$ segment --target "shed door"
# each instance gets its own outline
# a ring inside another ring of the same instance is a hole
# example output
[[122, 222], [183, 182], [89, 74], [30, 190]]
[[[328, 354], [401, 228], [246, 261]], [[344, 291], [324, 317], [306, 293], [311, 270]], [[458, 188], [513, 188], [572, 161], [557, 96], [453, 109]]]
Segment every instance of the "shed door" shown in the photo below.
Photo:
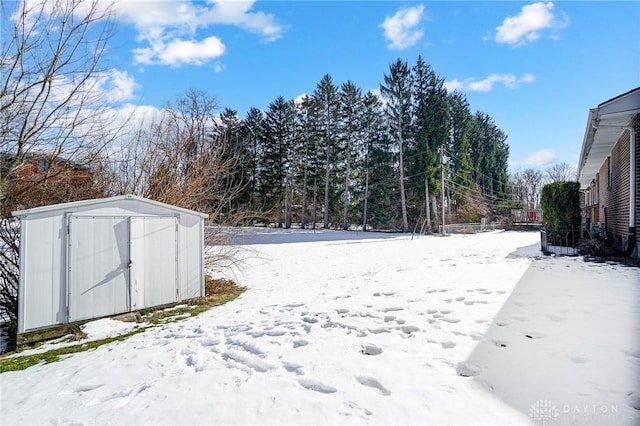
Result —
[[130, 217], [131, 241], [131, 297], [133, 310], [172, 303], [178, 301], [177, 282], [177, 221], [175, 217]]
[[127, 217], [96, 217], [71, 215], [69, 219], [69, 257], [68, 261], [69, 321], [75, 321], [105, 316], [130, 311], [129, 271], [128, 267], [130, 258], [129, 249], [129, 222]]

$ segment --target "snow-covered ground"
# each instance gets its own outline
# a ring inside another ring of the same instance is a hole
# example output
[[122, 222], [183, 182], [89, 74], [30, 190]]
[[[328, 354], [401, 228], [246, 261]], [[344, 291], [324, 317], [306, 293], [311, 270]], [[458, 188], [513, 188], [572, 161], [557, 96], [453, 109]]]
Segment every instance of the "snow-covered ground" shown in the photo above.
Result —
[[[75, 354], [59, 362], [0, 375], [1, 424], [274, 424], [546, 424], [585, 424], [632, 425], [640, 423], [640, 269], [613, 264], [587, 263], [580, 257], [542, 257], [537, 233], [495, 232], [475, 235], [415, 238], [386, 234], [261, 230], [243, 232], [242, 243], [251, 244], [254, 255], [234, 278], [250, 289], [235, 301], [188, 320], [152, 328], [125, 341], [103, 346], [93, 351]], [[89, 326], [88, 333], [103, 336], [118, 326], [106, 320]]]

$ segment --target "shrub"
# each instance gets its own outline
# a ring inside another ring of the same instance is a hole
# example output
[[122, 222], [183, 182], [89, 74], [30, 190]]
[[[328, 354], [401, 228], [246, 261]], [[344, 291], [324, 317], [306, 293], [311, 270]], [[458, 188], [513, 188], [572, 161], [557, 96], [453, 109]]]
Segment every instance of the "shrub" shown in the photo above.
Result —
[[579, 182], [554, 182], [543, 187], [541, 197], [541, 203], [543, 222], [547, 229], [551, 231], [562, 229], [578, 229], [580, 225]]

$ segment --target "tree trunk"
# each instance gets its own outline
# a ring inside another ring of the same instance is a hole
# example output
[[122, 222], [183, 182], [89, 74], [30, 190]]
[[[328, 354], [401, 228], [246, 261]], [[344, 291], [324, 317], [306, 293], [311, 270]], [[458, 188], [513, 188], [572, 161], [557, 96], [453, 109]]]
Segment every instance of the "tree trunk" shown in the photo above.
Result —
[[343, 215], [343, 230], [348, 230], [348, 211], [350, 199], [349, 186], [350, 188], [350, 181], [349, 177], [350, 173], [350, 145], [348, 142], [347, 145], [346, 168], [345, 183], [344, 204]]
[[425, 176], [425, 209], [427, 228], [427, 233], [431, 235], [431, 222], [429, 200], [429, 198], [428, 177]]
[[399, 175], [400, 177], [399, 181], [400, 185], [401, 199], [402, 218], [403, 224], [403, 232], [408, 232], [408, 224], [406, 203], [406, 199], [404, 181], [404, 171], [403, 148], [403, 139], [401, 130], [398, 131], [399, 153], [399, 167], [400, 171]]
[[367, 226], [368, 204], [368, 197], [369, 181], [368, 152], [365, 159], [365, 164], [367, 164], [365, 172], [365, 183], [364, 196], [363, 217], [363, 231], [367, 231]]
[[[301, 228], [304, 229], [306, 228], [306, 214], [307, 192], [307, 184], [308, 172], [305, 164], [304, 167], [305, 167], [303, 177], [303, 181], [302, 198], [301, 202], [302, 206], [301, 217]], [[306, 159], [305, 157], [305, 162], [306, 164]]]
[[324, 205], [323, 228], [327, 229], [329, 225], [329, 206], [330, 174], [330, 153], [331, 151], [329, 143], [327, 139], [326, 155], [325, 164], [325, 184]]

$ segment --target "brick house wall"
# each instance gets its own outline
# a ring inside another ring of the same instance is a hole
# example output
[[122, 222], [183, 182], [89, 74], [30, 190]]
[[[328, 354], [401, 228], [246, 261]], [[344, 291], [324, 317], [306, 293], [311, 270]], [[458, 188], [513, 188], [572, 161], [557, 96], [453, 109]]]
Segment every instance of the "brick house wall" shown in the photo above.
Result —
[[640, 114], [635, 116], [634, 126], [636, 135], [635, 146], [636, 167], [635, 180], [636, 183], [635, 188], [636, 195], [635, 208], [635, 216], [636, 238], [636, 246], [634, 256], [636, 262], [640, 265], [640, 135]]
[[[599, 203], [599, 221], [604, 226], [606, 219], [607, 234], [616, 250], [623, 251], [627, 249], [629, 234], [629, 208], [630, 186], [629, 178], [630, 168], [630, 134], [628, 131], [623, 133], [621, 137], [617, 142], [611, 152], [611, 156], [604, 161], [599, 171], [598, 199]], [[638, 204], [638, 192], [636, 189], [636, 214], [635, 222], [637, 229], [640, 210]], [[636, 136], [636, 166], [640, 158], [638, 150], [638, 140]], [[636, 168], [636, 188], [640, 183], [640, 177]], [[639, 122], [636, 118], [636, 130], [640, 130]]]

